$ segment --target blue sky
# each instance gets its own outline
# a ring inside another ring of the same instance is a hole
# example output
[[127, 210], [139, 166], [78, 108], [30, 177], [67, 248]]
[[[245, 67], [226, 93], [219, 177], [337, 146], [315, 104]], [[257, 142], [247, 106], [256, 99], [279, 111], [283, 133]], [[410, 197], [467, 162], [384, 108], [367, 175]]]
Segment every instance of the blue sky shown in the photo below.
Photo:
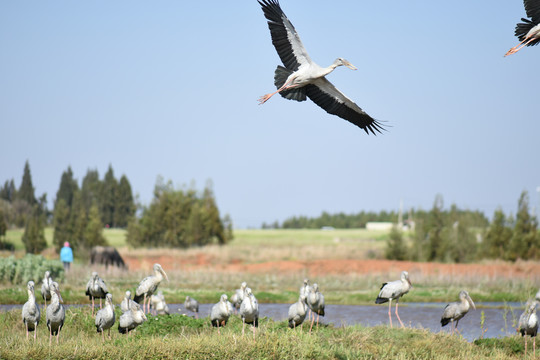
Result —
[[294, 215], [316, 216], [323, 211], [352, 213], [360, 211], [397, 210], [402, 200], [404, 208], [430, 209], [437, 194], [443, 195], [445, 207], [453, 203], [464, 209], [484, 211], [489, 217], [499, 205], [506, 213], [515, 212], [520, 192], [528, 190], [532, 206], [539, 206], [540, 166], [540, 123], [538, 90], [540, 47], [529, 47], [505, 59], [502, 55], [518, 42], [513, 27], [525, 13], [521, 0], [494, 3], [489, 0], [440, 2], [426, 1], [357, 1], [281, 0], [281, 6], [298, 31], [313, 60], [325, 67], [337, 57], [344, 57], [360, 69], [339, 68], [327, 78], [374, 118], [386, 121], [389, 132], [373, 137], [345, 121], [327, 113], [311, 102], [297, 103], [277, 96], [260, 106], [257, 97], [274, 90], [273, 73], [279, 62], [261, 9], [256, 0], [191, 2], [171, 1], [86, 1], [1, 1], [0, 11], [0, 182], [13, 178], [19, 187], [25, 160], [29, 161], [37, 196], [45, 192], [52, 203], [63, 171], [70, 165], [80, 182], [88, 169], [97, 169], [102, 177], [111, 163], [118, 179], [124, 173], [143, 204], [149, 204], [158, 175], [180, 186], [195, 183], [200, 190], [211, 178], [221, 213], [229, 213], [236, 227], [255, 227]]

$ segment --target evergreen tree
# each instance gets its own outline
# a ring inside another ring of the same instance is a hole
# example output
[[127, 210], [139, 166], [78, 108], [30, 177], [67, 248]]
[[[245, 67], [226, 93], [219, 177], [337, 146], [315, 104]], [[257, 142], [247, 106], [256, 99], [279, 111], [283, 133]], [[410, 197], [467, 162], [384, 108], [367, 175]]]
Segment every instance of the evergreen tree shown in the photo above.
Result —
[[484, 254], [486, 258], [495, 259], [507, 259], [508, 248], [512, 234], [512, 230], [508, 225], [506, 217], [503, 211], [499, 208], [494, 213], [493, 220], [486, 233], [483, 244]]
[[90, 209], [88, 216], [88, 219], [84, 233], [84, 244], [86, 248], [90, 248], [94, 246], [101, 246], [106, 245], [106, 241], [103, 235], [103, 227], [97, 204], [94, 204]]
[[537, 230], [537, 219], [529, 214], [529, 197], [527, 191], [523, 191], [518, 202], [518, 211], [516, 215], [516, 220], [512, 236], [510, 240], [508, 255], [511, 260], [535, 258], [539, 256], [539, 236]]
[[77, 246], [84, 246], [84, 240], [85, 232], [87, 224], [87, 214], [82, 200], [81, 193], [77, 192], [74, 197], [72, 209], [70, 213], [70, 225], [71, 239], [70, 243], [74, 251]]
[[102, 183], [99, 178], [99, 174], [97, 170], [92, 170], [88, 169], [86, 174], [82, 182], [81, 190], [82, 200], [85, 208], [88, 213], [91, 207], [95, 202], [101, 208], [101, 201]]
[[32, 206], [37, 203], [35, 196], [35, 191], [34, 187], [32, 183], [32, 179], [29, 164], [27, 160], [24, 169], [23, 176], [20, 188], [17, 192], [17, 198], [28, 203], [28, 204]]
[[135, 206], [130, 183], [126, 176], [122, 174], [118, 187], [116, 196], [115, 217], [115, 224], [117, 227], [126, 228], [130, 219], [134, 216], [135, 210]]
[[386, 253], [386, 258], [390, 260], [406, 260], [407, 255], [408, 251], [406, 245], [404, 241], [402, 232], [397, 226], [393, 226], [390, 233], [390, 236], [387, 242]]
[[63, 199], [66, 205], [71, 209], [74, 195], [78, 190], [78, 185], [76, 179], [74, 179], [73, 172], [70, 166], [68, 166], [68, 169], [62, 173], [59, 190], [57, 191], [56, 198], [56, 203], [61, 199]]
[[35, 209], [34, 214], [28, 218], [22, 238], [23, 243], [25, 247], [26, 252], [29, 253], [37, 254], [46, 248], [47, 245], [44, 234], [44, 225], [43, 216], [39, 216], [39, 212], [36, 205]]
[[6, 180], [4, 184], [0, 189], [0, 199], [3, 199], [10, 203], [14, 201], [16, 196], [16, 189], [13, 178], [9, 181]]
[[5, 218], [4, 213], [2, 209], [0, 209], [0, 239], [4, 237], [5, 237], [7, 230], [8, 227]]
[[114, 217], [115, 213], [115, 208], [116, 196], [118, 185], [117, 180], [115, 179], [113, 170], [110, 164], [107, 173], [106, 173], [103, 181], [102, 190], [100, 197], [101, 214], [103, 223], [111, 227], [115, 227], [116, 226]]
[[54, 212], [54, 228], [53, 241], [55, 248], [58, 254], [63, 245], [65, 241], [72, 242], [72, 231], [70, 217], [70, 210], [63, 198], [59, 198], [61, 199], [57, 200]]
[[443, 199], [441, 194], [436, 196], [432, 210], [429, 214], [427, 226], [428, 226], [428, 231], [427, 229], [429, 244], [428, 261], [434, 261], [440, 258], [442, 253], [444, 252], [443, 248], [445, 245], [445, 240], [446, 240], [443, 236], [444, 223], [443, 204]]

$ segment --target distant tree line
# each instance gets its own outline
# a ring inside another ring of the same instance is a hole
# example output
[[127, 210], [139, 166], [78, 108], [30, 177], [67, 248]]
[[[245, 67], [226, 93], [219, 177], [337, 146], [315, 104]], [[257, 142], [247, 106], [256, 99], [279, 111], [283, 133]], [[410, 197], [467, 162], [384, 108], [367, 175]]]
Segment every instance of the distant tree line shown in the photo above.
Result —
[[176, 190], [170, 181], [166, 183], [159, 177], [154, 189], [154, 197], [150, 205], [142, 208], [142, 217], [136, 218], [129, 224], [128, 229], [127, 241], [131, 246], [162, 247], [178, 247], [201, 246], [212, 243], [227, 244], [233, 237], [231, 220], [228, 215], [221, 219], [211, 184], [207, 183], [202, 193], [198, 193], [194, 188]]
[[500, 208], [496, 210], [490, 224], [480, 213], [459, 210], [454, 204], [449, 210], [444, 210], [442, 196], [438, 195], [431, 210], [427, 212], [419, 211], [412, 214], [414, 229], [406, 234], [395, 226], [390, 234], [386, 249], [386, 258], [400, 260], [454, 262], [469, 262], [482, 259], [500, 259], [514, 261], [521, 259], [540, 259], [540, 234], [538, 230], [538, 220], [529, 211], [529, 196], [525, 190], [521, 195], [518, 202], [518, 210], [515, 218], [511, 215], [507, 216]]
[[398, 213], [393, 211], [389, 212], [384, 211], [378, 212], [366, 212], [362, 211], [355, 214], [346, 214], [342, 212], [335, 214], [324, 212], [318, 217], [296, 216], [285, 219], [281, 225], [277, 222], [270, 224], [263, 223], [262, 228], [304, 229], [319, 229], [326, 226], [343, 229], [352, 228], [364, 228], [367, 222], [371, 222], [375, 221], [380, 222], [396, 222], [398, 218]]

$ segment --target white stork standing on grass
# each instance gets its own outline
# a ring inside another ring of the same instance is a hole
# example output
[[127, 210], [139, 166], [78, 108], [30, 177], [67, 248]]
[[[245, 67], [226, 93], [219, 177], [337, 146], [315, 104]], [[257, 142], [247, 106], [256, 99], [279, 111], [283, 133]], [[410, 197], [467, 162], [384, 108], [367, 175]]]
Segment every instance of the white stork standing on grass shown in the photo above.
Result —
[[252, 292], [251, 288], [245, 288], [245, 296], [240, 306], [239, 314], [242, 320], [243, 324], [242, 331], [243, 336], [245, 332], [245, 324], [252, 324], [253, 334], [253, 338], [255, 338], [255, 330], [258, 326], [259, 318], [259, 311], [258, 302]]
[[536, 315], [537, 301], [535, 300], [529, 300], [526, 306], [526, 310], [522, 314], [519, 319], [518, 327], [517, 331], [524, 337], [525, 341], [525, 353], [524, 357], [526, 358], [527, 354], [527, 340], [526, 335], [530, 335], [533, 339], [533, 358], [536, 358], [535, 349], [535, 340], [537, 335], [539, 323], [537, 313]]
[[102, 340], [105, 341], [104, 334], [104, 330], [108, 330], [108, 336], [110, 340], [111, 338], [110, 328], [114, 325], [115, 321], [115, 314], [114, 307], [112, 301], [112, 294], [107, 293], [105, 302], [105, 306], [97, 312], [95, 320], [95, 324], [97, 332], [102, 332]]
[[39, 323], [40, 319], [40, 312], [39, 308], [36, 303], [34, 285], [35, 285], [33, 281], [29, 281], [27, 284], [28, 296], [28, 301], [23, 305], [22, 312], [22, 319], [26, 329], [26, 337], [28, 340], [29, 331], [34, 331], [34, 341], [36, 340], [37, 334], [37, 327]]
[[[160, 264], [157, 263], [153, 265], [154, 274], [144, 278], [139, 284], [136, 290], [135, 295], [133, 300], [137, 303], [143, 302], [143, 311], [147, 314], [150, 310], [150, 297], [154, 294], [164, 277], [169, 282], [167, 275]], [[148, 304], [146, 308], [145, 307], [146, 301], [148, 298]]]
[[445, 326], [449, 323], [451, 323], [451, 331], [453, 335], [455, 329], [457, 331], [458, 322], [462, 318], [467, 314], [470, 308], [476, 309], [475, 305], [468, 292], [463, 290], [459, 294], [459, 301], [450, 303], [445, 307], [441, 320], [441, 326]]
[[57, 345], [59, 342], [59, 334], [64, 325], [65, 319], [65, 309], [61, 303], [63, 300], [60, 294], [58, 283], [54, 282], [50, 283], [51, 298], [51, 302], [46, 310], [46, 324], [50, 335], [49, 340], [49, 344], [51, 346], [52, 336], [56, 335], [56, 339]]
[[92, 272], [92, 275], [90, 279], [87, 284], [86, 290], [86, 294], [92, 302], [92, 317], [94, 314], [95, 299], [98, 298], [100, 299], [100, 310], [102, 307], [102, 299], [105, 299], [108, 292], [107, 286], [104, 280], [100, 278], [97, 272]]
[[407, 271], [402, 271], [401, 275], [400, 280], [398, 280], [382, 284], [379, 294], [375, 301], [376, 304], [386, 303], [388, 300], [389, 304], [389, 308], [388, 313], [391, 327], [392, 327], [391, 308], [391, 303], [394, 298], [396, 300], [396, 304], [395, 313], [402, 327], [405, 327], [401, 320], [398, 313], [398, 306], [399, 298], [409, 292], [410, 288], [412, 287], [411, 283], [409, 279], [409, 275]]
[[379, 132], [383, 129], [380, 123], [367, 114], [355, 103], [336, 88], [325, 76], [329, 74], [338, 66], [346, 66], [353, 70], [357, 69], [348, 61], [342, 58], [338, 58], [330, 66], [323, 68], [312, 61], [301, 41], [299, 36], [294, 27], [282, 10], [277, 0], [258, 0], [261, 6], [268, 23], [271, 34], [272, 41], [281, 60], [285, 66], [278, 66], [275, 72], [274, 83], [278, 90], [272, 93], [262, 96], [259, 100], [260, 104], [264, 103], [277, 93], [290, 100], [305, 101], [307, 97], [329, 113], [340, 117], [363, 129], [367, 134]]

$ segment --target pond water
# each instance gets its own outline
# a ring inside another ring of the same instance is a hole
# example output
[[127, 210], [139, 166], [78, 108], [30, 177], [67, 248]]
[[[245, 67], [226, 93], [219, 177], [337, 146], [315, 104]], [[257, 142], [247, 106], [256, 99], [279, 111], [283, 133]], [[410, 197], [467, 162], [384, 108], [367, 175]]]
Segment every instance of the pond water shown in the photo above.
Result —
[[[484, 338], [493, 337], [503, 337], [516, 334], [515, 326], [523, 310], [523, 305], [519, 303], [477, 303], [477, 310], [471, 309], [465, 317], [460, 320], [458, 329], [463, 337], [470, 342], [482, 336], [481, 315], [484, 311]], [[325, 307], [326, 316], [320, 318], [320, 322], [324, 324], [332, 324], [337, 327], [359, 324], [365, 326], [387, 325], [389, 323], [388, 316], [388, 304], [368, 306], [348, 305], [329, 305]], [[441, 331], [450, 332], [450, 324], [442, 328], [440, 324], [440, 319], [446, 303], [399, 303], [399, 314], [404, 324], [408, 327], [428, 329], [436, 333]], [[269, 317], [276, 321], [286, 321], [290, 304], [264, 304], [260, 303], [259, 307], [260, 317]], [[183, 304], [168, 304], [171, 313], [184, 313], [188, 315], [194, 314], [185, 310]], [[209, 316], [212, 304], [200, 304], [200, 318]], [[23, 305], [0, 305], [0, 311], [5, 311], [17, 308], [21, 309]], [[395, 305], [392, 303], [392, 319], [394, 327], [399, 326], [399, 322], [395, 316]], [[76, 307], [89, 305], [67, 305]]]

